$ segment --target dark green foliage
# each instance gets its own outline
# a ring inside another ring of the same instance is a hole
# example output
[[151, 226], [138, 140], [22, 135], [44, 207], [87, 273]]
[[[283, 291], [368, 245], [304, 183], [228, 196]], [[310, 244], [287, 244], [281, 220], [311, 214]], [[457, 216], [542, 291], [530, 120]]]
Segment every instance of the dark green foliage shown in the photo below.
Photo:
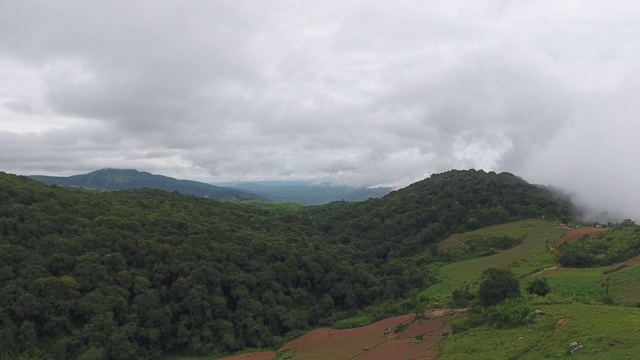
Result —
[[469, 307], [473, 305], [477, 299], [476, 293], [467, 283], [467, 285], [457, 289], [452, 292], [451, 297], [451, 308], [464, 308]]
[[572, 243], [562, 243], [558, 249], [560, 254], [559, 261], [562, 266], [571, 267], [589, 267], [604, 266], [622, 262], [634, 257], [640, 255], [640, 227], [629, 220], [630, 221], [623, 222], [624, 226], [620, 225], [610, 232], [590, 236], [586, 235], [577, 241]]
[[544, 297], [551, 291], [551, 289], [546, 279], [542, 277], [536, 277], [530, 282], [529, 282], [526, 288], [527, 293], [536, 295]]
[[492, 306], [498, 304], [506, 299], [513, 298], [517, 298], [521, 296], [520, 292], [519, 283], [513, 272], [507, 269], [491, 268], [483, 270], [481, 281], [478, 290], [478, 303], [483, 306]]
[[496, 305], [484, 308], [475, 308], [471, 313], [464, 317], [451, 323], [453, 333], [461, 333], [470, 329], [486, 325], [495, 328], [504, 328], [517, 327], [531, 323], [534, 316], [531, 306], [526, 300], [519, 298], [508, 298]]
[[95, 193], [45, 185], [22, 177], [0, 174], [0, 350], [4, 354], [23, 354], [27, 358], [86, 358], [157, 358], [163, 353], [207, 353], [239, 350], [248, 347], [273, 347], [287, 334], [323, 324], [337, 314], [350, 314], [364, 307], [386, 301], [392, 304], [405, 304], [404, 298], [414, 290], [435, 283], [439, 250], [430, 244], [458, 230], [516, 218], [569, 211], [564, 205], [555, 204], [548, 193], [511, 175], [472, 171], [441, 174], [383, 198], [357, 204], [339, 203], [299, 210], [263, 209], [148, 189]]

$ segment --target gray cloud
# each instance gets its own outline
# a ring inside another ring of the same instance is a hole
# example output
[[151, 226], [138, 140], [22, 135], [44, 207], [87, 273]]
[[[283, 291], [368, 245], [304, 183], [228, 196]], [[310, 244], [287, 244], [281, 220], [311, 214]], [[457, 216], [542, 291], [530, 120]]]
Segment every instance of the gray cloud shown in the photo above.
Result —
[[314, 179], [345, 184], [403, 186], [437, 172], [459, 167], [513, 172], [529, 180], [574, 190], [590, 207], [617, 210], [638, 216], [638, 196], [621, 192], [640, 180], [640, 172], [632, 157], [637, 152], [640, 48], [636, 41], [640, 28], [640, 8], [629, 2], [525, 2], [503, 1], [454, 2], [427, 1], [374, 2], [154, 1], [67, 1], [45, 2], [9, 0], [0, 4], [0, 161], [4, 171], [20, 173], [71, 174], [106, 167], [127, 167], [207, 181], [239, 179]]

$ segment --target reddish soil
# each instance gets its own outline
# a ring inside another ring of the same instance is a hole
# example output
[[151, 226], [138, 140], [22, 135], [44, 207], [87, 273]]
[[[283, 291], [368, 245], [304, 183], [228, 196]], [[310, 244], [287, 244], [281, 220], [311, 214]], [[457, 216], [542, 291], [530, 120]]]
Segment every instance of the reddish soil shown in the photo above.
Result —
[[[450, 331], [439, 318], [445, 313], [430, 312], [425, 320], [414, 320], [416, 314], [410, 314], [386, 319], [365, 327], [341, 330], [329, 329], [319, 329], [311, 332], [283, 346], [280, 350], [295, 348], [296, 352], [294, 358], [300, 360], [332, 359], [339, 360], [359, 359], [370, 360], [405, 359], [424, 359], [435, 358], [436, 349], [428, 349], [434, 344], [444, 331]], [[402, 323], [410, 325], [401, 333], [397, 334], [389, 330]], [[424, 339], [420, 342], [414, 337], [419, 334], [424, 334]]]
[[566, 242], [575, 242], [581, 238], [585, 235], [593, 235], [603, 233], [610, 230], [606, 228], [584, 227], [576, 228], [572, 229], [565, 235], [556, 242], [556, 247], [560, 245], [561, 243]]
[[318, 344], [330, 342], [334, 342], [334, 340], [357, 335], [376, 333], [381, 333], [386, 329], [395, 327], [401, 323], [408, 322], [414, 319], [415, 314], [408, 314], [390, 318], [388, 318], [367, 326], [357, 328], [337, 330], [335, 329], [317, 329], [287, 344], [280, 349], [297, 348]]
[[226, 357], [219, 360], [269, 360], [273, 359], [276, 355], [276, 353], [274, 352], [254, 352], [256, 353], [252, 353], [242, 354], [230, 357]]
[[[371, 350], [363, 354], [359, 359], [368, 360], [407, 359], [434, 359], [438, 349], [431, 348], [437, 341], [445, 329], [449, 331], [441, 320], [434, 320], [424, 320], [413, 323], [410, 327], [396, 337], [392, 338]], [[424, 334], [424, 340], [420, 342], [414, 337], [419, 334]]]

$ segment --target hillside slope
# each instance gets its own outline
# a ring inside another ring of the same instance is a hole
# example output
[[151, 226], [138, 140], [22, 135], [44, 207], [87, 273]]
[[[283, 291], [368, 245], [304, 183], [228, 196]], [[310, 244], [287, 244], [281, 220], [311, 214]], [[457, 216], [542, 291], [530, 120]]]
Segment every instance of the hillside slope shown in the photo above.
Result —
[[[506, 215], [486, 220], [492, 223], [523, 216], [569, 213], [567, 205], [555, 202], [547, 192], [510, 175], [468, 171], [456, 171], [438, 175], [382, 198], [359, 203], [338, 203], [300, 209], [286, 207], [269, 209], [250, 205], [238, 205], [151, 189], [108, 192], [86, 192], [50, 186], [22, 177], [0, 173], [0, 317], [1, 333], [0, 352], [3, 357], [57, 358], [149, 358], [164, 353], [208, 353], [234, 351], [249, 347], [276, 347], [287, 334], [341, 319], [369, 306], [385, 302], [398, 303], [410, 294], [439, 281], [432, 265], [450, 261], [433, 244], [459, 229], [477, 227], [470, 217], [482, 215], [486, 203], [490, 212], [503, 208]], [[458, 200], [460, 193], [473, 192], [478, 183], [486, 184], [483, 196], [469, 197], [463, 208]]]

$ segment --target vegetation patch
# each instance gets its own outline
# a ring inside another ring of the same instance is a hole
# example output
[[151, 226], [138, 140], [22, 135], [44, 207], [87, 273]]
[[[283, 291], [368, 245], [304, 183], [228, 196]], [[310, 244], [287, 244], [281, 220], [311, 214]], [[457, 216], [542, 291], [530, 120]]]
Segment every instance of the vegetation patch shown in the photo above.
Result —
[[618, 225], [613, 231], [593, 236], [586, 235], [577, 241], [572, 243], [564, 242], [558, 248], [560, 254], [559, 261], [562, 266], [571, 267], [585, 267], [604, 266], [622, 262], [640, 255], [640, 227], [630, 220], [626, 220], [622, 225]]
[[609, 278], [609, 292], [612, 299], [616, 304], [640, 307], [640, 266], [637, 265], [632, 267], [627, 267], [611, 274]]
[[[462, 333], [455, 333], [448, 338], [446, 345], [442, 350], [441, 359], [460, 359], [464, 358], [487, 359], [562, 359], [567, 357], [576, 346], [583, 345], [577, 352], [584, 354], [597, 353], [597, 359], [632, 359], [637, 357], [637, 349], [640, 344], [640, 309], [570, 303], [572, 304], [536, 305], [536, 309], [543, 313], [535, 317], [535, 322], [531, 321], [523, 326], [515, 328], [496, 329], [488, 325], [472, 328]], [[579, 344], [573, 347], [569, 345], [574, 342]]]
[[[489, 256], [458, 262], [443, 266], [439, 270], [438, 276], [441, 281], [422, 292], [423, 296], [435, 298], [443, 298], [450, 295], [452, 291], [471, 283], [486, 269], [490, 267], [508, 267], [519, 276], [527, 275], [544, 268], [554, 265], [555, 261], [554, 255], [549, 248], [549, 244], [556, 241], [567, 230], [555, 226], [551, 227], [549, 222], [538, 223], [548, 227], [539, 227], [527, 228], [528, 234], [520, 244], [514, 248]], [[512, 231], [513, 227], [522, 227], [523, 221], [502, 227], [508, 231]]]
[[604, 289], [602, 284], [603, 280], [602, 273], [604, 268], [576, 269], [561, 268], [554, 274], [544, 275], [550, 287], [552, 294], [576, 301], [587, 303], [598, 303], [602, 302], [605, 294]]

